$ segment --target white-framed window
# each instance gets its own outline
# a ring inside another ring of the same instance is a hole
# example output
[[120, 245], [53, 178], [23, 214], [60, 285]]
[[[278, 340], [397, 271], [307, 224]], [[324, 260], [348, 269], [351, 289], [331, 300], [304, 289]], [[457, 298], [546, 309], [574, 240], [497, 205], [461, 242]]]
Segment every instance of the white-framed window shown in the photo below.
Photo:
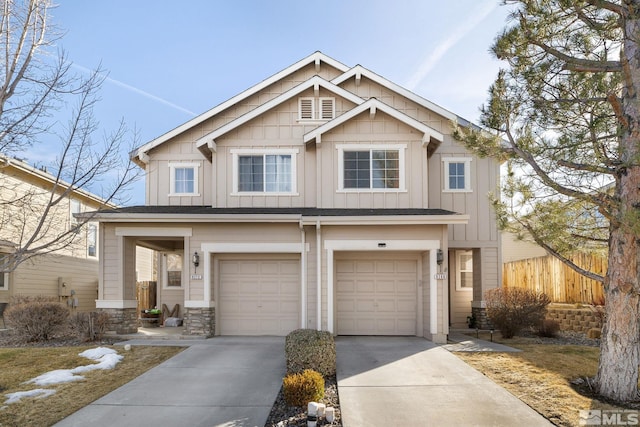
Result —
[[473, 252], [470, 250], [456, 250], [456, 265], [457, 269], [456, 280], [456, 291], [473, 291]]
[[344, 191], [405, 191], [405, 158], [406, 144], [396, 144], [374, 145], [360, 144], [346, 145], [338, 144], [338, 171], [339, 190]]
[[74, 217], [74, 214], [79, 214], [81, 211], [81, 205], [80, 201], [74, 199], [70, 199], [70, 207], [69, 230], [73, 230], [79, 224], [78, 219]]
[[299, 109], [298, 120], [332, 120], [335, 116], [335, 98], [331, 97], [300, 97], [298, 103]]
[[87, 257], [97, 257], [97, 224], [90, 223], [87, 227]]
[[9, 280], [10, 276], [9, 272], [3, 270], [4, 265], [7, 260], [5, 259], [5, 255], [0, 254], [0, 290], [4, 291], [9, 290]]
[[170, 196], [199, 196], [198, 179], [200, 163], [195, 163], [174, 162], [169, 163], [170, 173]]
[[443, 158], [444, 182], [444, 191], [451, 192], [468, 192], [472, 191], [471, 186], [471, 158], [465, 157], [452, 158]]
[[164, 276], [164, 288], [182, 288], [182, 282], [183, 260], [182, 253], [174, 252], [169, 253], [165, 253], [164, 256], [165, 261]]
[[232, 149], [231, 153], [233, 157], [233, 194], [255, 193], [293, 195], [297, 193], [296, 176], [296, 165], [297, 149], [274, 149], [270, 150], [252, 149]]

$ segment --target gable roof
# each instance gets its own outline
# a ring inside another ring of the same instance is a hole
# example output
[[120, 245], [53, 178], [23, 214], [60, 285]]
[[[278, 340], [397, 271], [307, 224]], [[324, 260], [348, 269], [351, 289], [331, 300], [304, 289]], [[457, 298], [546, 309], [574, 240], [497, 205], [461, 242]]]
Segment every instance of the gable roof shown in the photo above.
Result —
[[[205, 156], [215, 150], [215, 139], [264, 112], [272, 108], [313, 85], [319, 85], [361, 106], [365, 100], [339, 86], [343, 83], [354, 76], [358, 80], [363, 76], [446, 118], [463, 126], [478, 127], [465, 119], [445, 109], [375, 73], [360, 65], [351, 68], [319, 51], [308, 56], [224, 102], [130, 152], [131, 159], [141, 166], [148, 161], [148, 152], [154, 148], [195, 126], [209, 119], [291, 74], [311, 64], [315, 64], [317, 70], [323, 62], [343, 73], [329, 82], [321, 77], [316, 76], [247, 113], [224, 125], [196, 141], [196, 145]], [[442, 141], [442, 135], [430, 127], [425, 133], [431, 138]], [[410, 116], [399, 119], [419, 130], [412, 122]]]
[[326, 80], [319, 76], [315, 76], [294, 87], [254, 109], [248, 112], [215, 130], [203, 136], [196, 141], [196, 146], [201, 150], [205, 144], [210, 150], [215, 151], [215, 140], [221, 136], [231, 131], [288, 100], [311, 88], [319, 89], [320, 86], [337, 95], [350, 101], [357, 105], [364, 103], [364, 99]]
[[469, 121], [457, 115], [403, 87], [391, 81], [360, 65], [356, 65], [331, 81], [333, 83], [338, 85], [354, 77], [358, 80], [363, 76], [381, 85], [386, 87], [399, 94], [440, 115], [463, 126], [473, 126]]
[[8, 170], [12, 169], [23, 175], [26, 175], [38, 181], [40, 185], [47, 189], [57, 187], [62, 191], [67, 191], [70, 193], [69, 197], [74, 196], [78, 198], [82, 198], [98, 206], [102, 206], [116, 208], [115, 204], [105, 200], [99, 196], [81, 188], [72, 185], [60, 179], [46, 171], [46, 169], [39, 169], [28, 164], [23, 161], [0, 154], [0, 171]]
[[255, 85], [200, 115], [188, 121], [155, 139], [130, 152], [131, 159], [139, 158], [144, 154], [172, 138], [201, 123], [241, 101], [251, 96], [272, 84], [312, 63], [317, 67], [323, 62], [343, 72], [349, 70], [349, 67], [318, 51], [312, 54]]
[[375, 98], [371, 98], [345, 113], [328, 122], [304, 135], [304, 142], [307, 143], [315, 140], [318, 145], [321, 141], [321, 135], [357, 116], [368, 110], [373, 114], [378, 110], [385, 113], [423, 133], [423, 137], [422, 141], [425, 146], [433, 139], [441, 142], [445, 139], [442, 133], [384, 103]]

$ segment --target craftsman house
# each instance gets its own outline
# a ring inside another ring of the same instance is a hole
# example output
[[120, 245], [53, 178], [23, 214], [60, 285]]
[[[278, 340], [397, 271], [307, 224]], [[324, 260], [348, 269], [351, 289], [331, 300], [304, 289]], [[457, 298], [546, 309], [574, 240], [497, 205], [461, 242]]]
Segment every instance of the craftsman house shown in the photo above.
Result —
[[180, 304], [185, 334], [220, 335], [284, 335], [297, 328], [316, 328], [342, 335], [410, 335], [444, 343], [450, 327], [464, 327], [473, 310], [481, 310], [483, 292], [500, 284], [500, 235], [486, 194], [498, 188], [499, 165], [496, 160], [476, 157], [451, 138], [452, 122], [470, 126], [465, 120], [361, 66], [348, 67], [318, 51], [132, 152], [132, 158], [146, 173], [146, 205], [99, 212], [101, 252], [98, 307], [110, 312], [117, 332], [136, 330], [135, 271], [135, 247], [142, 246], [158, 251], [158, 302], [169, 307]]

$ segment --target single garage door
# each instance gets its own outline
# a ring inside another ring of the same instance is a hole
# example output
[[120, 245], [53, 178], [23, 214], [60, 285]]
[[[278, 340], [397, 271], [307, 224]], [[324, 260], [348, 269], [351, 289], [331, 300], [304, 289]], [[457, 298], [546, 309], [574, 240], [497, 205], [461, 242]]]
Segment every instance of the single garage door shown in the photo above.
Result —
[[352, 260], [337, 260], [336, 264], [337, 334], [342, 335], [416, 335], [417, 308], [417, 262], [412, 260], [354, 259]]
[[277, 260], [244, 259], [240, 260], [221, 260], [219, 264], [220, 297], [218, 306], [219, 311], [220, 335], [275, 335], [282, 336], [299, 327], [299, 299], [300, 277], [299, 271], [300, 261], [295, 259]]

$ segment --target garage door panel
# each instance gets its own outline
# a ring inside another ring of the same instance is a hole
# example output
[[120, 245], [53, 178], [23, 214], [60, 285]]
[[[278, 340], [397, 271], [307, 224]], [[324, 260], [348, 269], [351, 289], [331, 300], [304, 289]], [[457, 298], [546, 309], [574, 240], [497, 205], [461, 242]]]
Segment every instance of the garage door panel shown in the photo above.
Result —
[[365, 280], [360, 280], [356, 282], [356, 284], [355, 289], [357, 293], [374, 292], [375, 290], [375, 282], [372, 280], [363, 281]]
[[220, 260], [219, 267], [220, 296], [218, 308], [221, 335], [285, 335], [299, 326], [299, 289], [300, 283], [299, 268], [300, 260], [243, 260]]
[[417, 320], [417, 261], [378, 259], [352, 259], [348, 260], [336, 260], [336, 317], [338, 334], [347, 335], [415, 335]]
[[408, 313], [412, 314], [416, 312], [416, 303], [415, 299], [408, 300], [404, 300], [400, 299], [396, 301], [396, 308], [397, 312], [402, 313]]
[[375, 282], [375, 289], [377, 293], [394, 293], [395, 295], [396, 289], [396, 281], [392, 280], [384, 280], [380, 279]]
[[358, 313], [372, 313], [376, 311], [375, 308], [375, 300], [372, 299], [364, 300], [359, 299], [355, 301], [356, 309], [355, 311]]
[[371, 261], [357, 261], [355, 265], [355, 272], [362, 274], [363, 273], [375, 273], [375, 263]]
[[343, 294], [347, 294], [347, 293], [351, 294], [355, 292], [356, 285], [354, 280], [340, 280], [336, 282], [336, 288]]

